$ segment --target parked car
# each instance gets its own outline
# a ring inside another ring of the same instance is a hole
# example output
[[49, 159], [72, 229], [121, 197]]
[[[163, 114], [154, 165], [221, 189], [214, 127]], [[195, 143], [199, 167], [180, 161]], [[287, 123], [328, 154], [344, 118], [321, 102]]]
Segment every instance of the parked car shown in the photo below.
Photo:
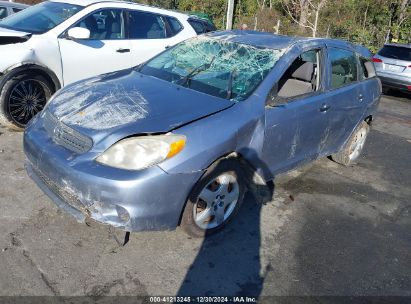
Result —
[[217, 231], [229, 222], [241, 205], [249, 180], [245, 179], [245, 171], [253, 171], [255, 175], [267, 181], [273, 179], [275, 175], [320, 157], [332, 155], [334, 160], [347, 166], [356, 162], [364, 145], [381, 93], [381, 84], [375, 73], [370, 52], [362, 47], [338, 40], [296, 38], [249, 31], [211, 32], [183, 42], [159, 55], [137, 68], [103, 75], [67, 86], [56, 94], [40, 115], [36, 116], [26, 129], [24, 136], [24, 149], [28, 160], [26, 166], [28, 173], [43, 191], [59, 206], [83, 222], [86, 217], [130, 231], [174, 229], [180, 224], [190, 235], [199, 236]]
[[382, 82], [384, 92], [390, 89], [400, 90], [404, 92], [411, 93], [411, 44], [387, 44], [372, 58], [378, 75]]
[[17, 3], [6, 1], [0, 1], [0, 20], [5, 18], [8, 16], [21, 11], [27, 8], [29, 6], [28, 5]]
[[29, 8], [0, 22], [0, 122], [10, 127], [23, 128], [31, 118], [44, 107], [47, 101], [54, 92], [66, 85], [79, 80], [100, 74], [132, 67], [144, 62], [167, 48], [186, 39], [198, 35], [190, 23], [195, 21], [195, 17], [184, 14], [124, 1], [75, 0], [52, 0]]

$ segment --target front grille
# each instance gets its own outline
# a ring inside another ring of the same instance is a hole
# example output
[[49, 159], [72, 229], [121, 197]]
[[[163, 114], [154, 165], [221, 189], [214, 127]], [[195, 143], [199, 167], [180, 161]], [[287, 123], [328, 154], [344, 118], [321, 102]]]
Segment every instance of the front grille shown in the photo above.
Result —
[[51, 191], [61, 199], [68, 204], [78, 210], [82, 212], [85, 212], [86, 207], [77, 197], [56, 184], [51, 180], [34, 167], [32, 167], [33, 171], [46, 186]]
[[53, 115], [50, 112], [46, 111], [44, 119], [44, 126], [47, 132], [54, 142], [64, 147], [69, 150], [79, 154], [84, 153], [88, 151], [92, 148], [93, 144], [92, 139], [84, 135], [69, 127], [60, 121]]

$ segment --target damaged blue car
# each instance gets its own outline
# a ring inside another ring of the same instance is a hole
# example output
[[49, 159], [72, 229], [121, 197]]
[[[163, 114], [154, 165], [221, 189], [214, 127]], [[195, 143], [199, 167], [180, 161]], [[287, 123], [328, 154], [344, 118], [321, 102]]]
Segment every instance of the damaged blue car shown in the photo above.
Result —
[[247, 188], [254, 180], [269, 181], [277, 174], [321, 157], [330, 156], [337, 162], [347, 166], [354, 164], [361, 153], [381, 94], [381, 84], [376, 76], [370, 53], [367, 49], [347, 42], [329, 39], [288, 37], [248, 31], [227, 31], [203, 35], [178, 44], [138, 67], [103, 75], [67, 86], [55, 94], [46, 107], [27, 127], [24, 136], [24, 147], [27, 158], [26, 166], [28, 173], [37, 184], [56, 204], [81, 221], [88, 218], [129, 231], [168, 230], [181, 226], [191, 235], [198, 236], [218, 231], [232, 219], [240, 207]]

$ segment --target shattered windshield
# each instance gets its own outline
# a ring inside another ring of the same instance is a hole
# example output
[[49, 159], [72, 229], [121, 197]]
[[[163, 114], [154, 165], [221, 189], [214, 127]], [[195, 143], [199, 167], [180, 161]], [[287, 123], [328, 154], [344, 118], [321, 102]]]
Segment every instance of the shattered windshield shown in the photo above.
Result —
[[260, 48], [252, 46], [215, 38], [201, 36], [182, 43], [156, 57], [141, 67], [140, 72], [144, 74], [149, 75], [211, 95], [227, 99], [238, 101], [244, 100], [252, 93], [267, 75], [281, 56], [283, 54], [283, 50]]
[[1, 21], [0, 22], [0, 27], [36, 34], [41, 34], [50, 30], [80, 11], [83, 7], [82, 6], [64, 3], [52, 2], [44, 2], [28, 8]]

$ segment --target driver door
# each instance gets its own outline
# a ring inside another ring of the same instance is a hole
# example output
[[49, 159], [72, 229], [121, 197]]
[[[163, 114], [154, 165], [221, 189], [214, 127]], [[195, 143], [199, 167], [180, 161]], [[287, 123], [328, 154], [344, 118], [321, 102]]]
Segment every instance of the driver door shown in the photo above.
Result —
[[64, 85], [83, 79], [98, 75], [131, 67], [131, 52], [130, 41], [126, 38], [125, 29], [124, 12], [120, 9], [102, 9], [91, 14], [72, 26], [86, 28], [90, 31], [90, 38], [82, 40], [75, 40], [68, 37], [66, 32], [58, 39], [62, 62]]
[[289, 170], [303, 163], [308, 162], [318, 157], [326, 144], [329, 127], [329, 119], [328, 106], [325, 102], [323, 89], [324, 61], [324, 53], [322, 48], [303, 52], [289, 67], [270, 94], [265, 111], [265, 134], [263, 150], [263, 158], [273, 175]]

